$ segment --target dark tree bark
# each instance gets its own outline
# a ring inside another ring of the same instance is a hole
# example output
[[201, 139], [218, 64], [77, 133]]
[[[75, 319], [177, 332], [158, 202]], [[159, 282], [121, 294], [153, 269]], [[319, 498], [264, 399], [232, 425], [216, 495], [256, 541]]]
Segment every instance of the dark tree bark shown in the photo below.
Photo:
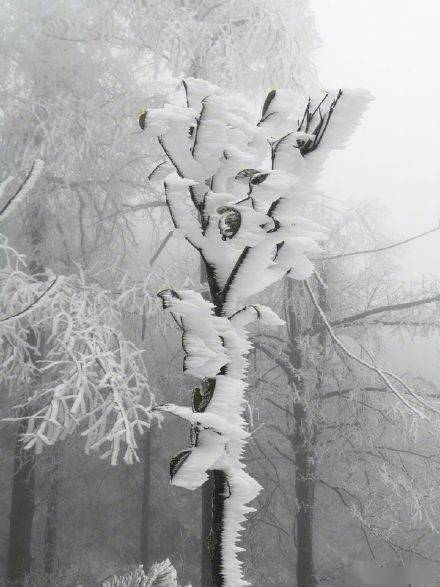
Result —
[[[13, 480], [10, 515], [10, 523], [7, 562], [6, 582], [7, 586], [22, 587], [30, 571], [32, 559], [31, 550], [31, 543], [32, 529], [35, 506], [35, 472], [36, 458], [34, 450], [25, 450], [21, 441], [21, 435], [26, 432], [27, 420], [21, 420], [17, 431], [15, 447]], [[26, 410], [22, 409], [20, 413], [22, 417], [26, 416]]]
[[[305, 402], [300, 400], [304, 395], [304, 380], [301, 374], [303, 363], [301, 337], [304, 326], [301, 322], [302, 311], [298, 308], [293, 308], [289, 305], [286, 313], [289, 344], [289, 357], [290, 363], [293, 368], [289, 383], [293, 388], [293, 395], [299, 396], [299, 401], [295, 401], [293, 408], [294, 430], [291, 441], [295, 465], [295, 494], [298, 504], [298, 511], [296, 517], [296, 538], [297, 560], [296, 565], [297, 587], [315, 587], [318, 583], [316, 577], [314, 565], [313, 538], [313, 519], [315, 500], [315, 455], [314, 444], [316, 436], [316, 430], [312, 429]], [[293, 299], [306, 301], [301, 284], [293, 284], [289, 281], [287, 285], [288, 301]], [[317, 385], [321, 386], [322, 372], [319, 371]]]
[[212, 580], [212, 587], [223, 587], [224, 581], [222, 570], [222, 536], [223, 526], [224, 504], [227, 487], [227, 478], [225, 473], [220, 470], [215, 470], [211, 472], [213, 481], [212, 504], [212, 525], [209, 540], [209, 548], [211, 560]]
[[150, 563], [150, 548], [149, 537], [150, 515], [151, 485], [151, 459], [152, 437], [152, 428], [145, 429], [144, 438], [143, 465], [143, 479], [142, 494], [141, 517], [140, 542], [140, 560], [145, 569], [147, 569]]
[[297, 555], [296, 574], [298, 587], [315, 587], [318, 583], [315, 572], [314, 563], [313, 540], [313, 519], [315, 500], [315, 456], [311, 439], [308, 434], [303, 432], [309, 428], [306, 411], [301, 404], [296, 404], [294, 410], [295, 430], [293, 436], [292, 446], [295, 458], [295, 492], [298, 503], [298, 510], [296, 518], [296, 535]]
[[[209, 471], [209, 478], [202, 487], [202, 534], [201, 557], [201, 587], [222, 587], [224, 583], [222, 571], [222, 539], [224, 503], [227, 492], [227, 483], [226, 474], [220, 470]], [[201, 282], [207, 282], [209, 290], [203, 294], [204, 299], [212, 300], [215, 306], [215, 314], [219, 316], [222, 314], [222, 304], [219, 298], [219, 288], [213, 270], [202, 259], [201, 266]], [[202, 385], [203, 392], [208, 394], [214, 391], [211, 387], [211, 381], [205, 381]]]
[[213, 473], [209, 472], [209, 478], [202, 487], [202, 529], [201, 552], [201, 586], [206, 587], [212, 587], [212, 583], [211, 560], [209, 546], [209, 541], [211, 533], [212, 521], [212, 509], [213, 491], [214, 487], [213, 482]]
[[53, 576], [55, 568], [58, 530], [58, 508], [60, 489], [60, 478], [61, 470], [60, 461], [62, 457], [62, 451], [59, 444], [51, 448], [50, 453], [49, 487], [48, 487], [46, 511], [46, 521], [44, 535], [43, 560], [43, 565], [46, 578], [48, 585], [54, 585]]

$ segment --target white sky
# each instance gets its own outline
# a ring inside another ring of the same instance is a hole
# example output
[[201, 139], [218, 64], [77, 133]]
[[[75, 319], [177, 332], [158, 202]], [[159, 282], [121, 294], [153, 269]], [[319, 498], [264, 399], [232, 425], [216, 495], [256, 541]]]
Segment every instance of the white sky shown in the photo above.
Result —
[[[352, 197], [376, 198], [390, 208], [390, 235], [401, 236], [414, 234], [433, 227], [440, 218], [440, 0], [310, 0], [311, 9], [315, 12], [316, 27], [323, 43], [316, 57], [319, 78], [325, 87], [360, 87], [368, 89], [376, 98], [346, 150], [332, 153], [323, 175], [321, 187], [328, 195], [348, 199]], [[416, 278], [421, 272], [440, 276], [440, 232], [408, 246], [404, 270], [407, 277]]]

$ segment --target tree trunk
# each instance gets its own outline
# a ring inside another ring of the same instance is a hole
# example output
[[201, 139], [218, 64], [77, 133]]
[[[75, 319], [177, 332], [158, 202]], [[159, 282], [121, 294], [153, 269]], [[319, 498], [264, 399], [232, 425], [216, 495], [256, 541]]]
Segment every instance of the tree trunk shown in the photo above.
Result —
[[[201, 559], [201, 587], [222, 587], [224, 583], [222, 568], [222, 539], [224, 506], [227, 484], [226, 474], [220, 470], [209, 471], [209, 478], [202, 488], [202, 536]], [[222, 316], [222, 304], [220, 300], [219, 289], [213, 269], [202, 260], [201, 265], [201, 282], [207, 282], [209, 292], [203, 293], [204, 298], [212, 301], [215, 306], [215, 315]], [[209, 381], [203, 381], [202, 386], [203, 392], [207, 393], [210, 386]]]
[[209, 472], [209, 478], [202, 487], [202, 529], [201, 552], [201, 587], [212, 587], [212, 583], [211, 560], [209, 546], [209, 541], [211, 533], [212, 521], [212, 505], [214, 484], [213, 472]]
[[[22, 587], [30, 571], [32, 558], [31, 553], [31, 540], [33, 520], [35, 505], [35, 470], [36, 458], [34, 450], [25, 450], [20, 436], [27, 431], [27, 420], [21, 420], [17, 431], [15, 447], [13, 481], [11, 501], [9, 539], [7, 561], [6, 584], [15, 587]], [[25, 407], [20, 412], [21, 417], [27, 416]]]
[[[214, 584], [214, 559], [221, 560], [221, 518], [222, 514], [218, 511], [216, 517], [216, 524], [219, 528], [214, 528], [213, 516], [214, 510], [214, 502], [220, 506], [220, 496], [215, 496], [216, 484], [215, 480], [217, 471], [209, 471], [209, 478], [202, 487], [202, 526], [201, 549], [201, 587], [214, 587], [222, 584], [217, 582], [221, 579], [220, 565], [215, 565], [218, 576]], [[213, 284], [214, 278], [212, 274], [208, 275], [208, 270], [203, 260], [201, 260], [200, 267], [200, 280], [202, 284], [206, 284], [206, 289], [202, 294], [205, 299], [211, 301], [212, 297]], [[207, 387], [206, 382], [202, 382], [202, 388], [206, 393]], [[220, 549], [220, 552], [214, 552], [216, 548]]]
[[[25, 577], [29, 574], [32, 560], [31, 551], [31, 544], [33, 520], [35, 508], [35, 480], [36, 458], [34, 449], [25, 450], [20, 436], [27, 431], [27, 419], [22, 419], [19, 425], [16, 438], [10, 517], [10, 524], [8, 546], [7, 573], [7, 584], [16, 587], [24, 586]], [[29, 212], [30, 238], [30, 252], [29, 273], [41, 280], [43, 273], [43, 266], [40, 259], [41, 245], [44, 239], [45, 229], [45, 219], [44, 206], [39, 202], [31, 205]], [[44, 343], [40, 341], [39, 353], [34, 351], [38, 344], [37, 334], [30, 328], [28, 335], [28, 341], [31, 348], [29, 359], [32, 363], [37, 363], [44, 355]], [[20, 410], [20, 417], [25, 418], [30, 415], [26, 406]], [[38, 376], [31, 384], [39, 385]]]
[[144, 438], [143, 465], [143, 481], [142, 494], [141, 517], [140, 542], [140, 560], [144, 568], [147, 569], [150, 563], [150, 550], [149, 537], [150, 515], [151, 483], [151, 459], [152, 437], [152, 428], [145, 429]]
[[[220, 470], [215, 470], [211, 472], [213, 482], [212, 503], [212, 525], [208, 543], [211, 561], [212, 583], [212, 587], [224, 587], [224, 580], [222, 570], [223, 557], [222, 556], [222, 536], [223, 526], [224, 504], [225, 498], [227, 494], [227, 481], [226, 474]], [[206, 587], [203, 583], [201, 587]]]
[[[315, 433], [311, 423], [304, 397], [305, 386], [301, 371], [303, 366], [302, 341], [302, 331], [304, 326], [301, 322], [302, 312], [300, 306], [293, 308], [290, 302], [286, 312], [289, 343], [289, 360], [296, 373], [290, 381], [293, 396], [298, 395], [300, 399], [293, 404], [294, 430], [291, 440], [295, 464], [295, 494], [298, 504], [298, 510], [296, 518], [296, 535], [297, 557], [296, 565], [297, 587], [315, 587], [318, 583], [315, 574], [313, 552], [313, 519], [315, 495], [315, 453], [314, 449]], [[288, 280], [287, 287], [288, 301], [296, 299], [298, 304], [307, 303], [301, 284], [294, 284]], [[321, 385], [322, 373], [318, 373], [317, 387]]]
[[46, 520], [44, 536], [43, 562], [45, 575], [48, 585], [53, 585], [53, 575], [55, 567], [58, 527], [58, 507], [60, 479], [60, 461], [62, 454], [60, 445], [56, 445], [50, 449], [50, 459], [49, 484], [47, 499]]
[[298, 503], [298, 510], [296, 520], [297, 563], [296, 567], [297, 587], [315, 587], [318, 583], [315, 573], [313, 551], [313, 520], [315, 489], [315, 456], [309, 435], [303, 432], [307, 430], [306, 412], [303, 405], [297, 403], [294, 407], [295, 430], [293, 436], [293, 447], [295, 458], [295, 492]]

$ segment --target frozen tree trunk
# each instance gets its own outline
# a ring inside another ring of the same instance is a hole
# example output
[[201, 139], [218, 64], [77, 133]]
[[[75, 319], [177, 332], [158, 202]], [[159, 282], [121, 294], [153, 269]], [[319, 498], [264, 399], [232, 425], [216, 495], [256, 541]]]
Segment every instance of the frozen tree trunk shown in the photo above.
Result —
[[141, 516], [140, 541], [140, 559], [144, 569], [147, 569], [150, 563], [150, 551], [149, 536], [150, 514], [151, 486], [151, 457], [152, 435], [152, 429], [145, 429], [144, 436], [143, 465], [143, 480], [142, 493]]
[[[14, 468], [10, 515], [10, 522], [6, 577], [7, 585], [18, 587], [23, 586], [30, 571], [32, 559], [31, 552], [31, 541], [33, 521], [35, 506], [35, 471], [36, 457], [33, 449], [25, 450], [21, 441], [21, 435], [26, 431], [27, 425], [26, 420], [21, 420], [17, 432], [14, 459]], [[20, 416], [26, 416], [26, 410], [22, 408]]]
[[[202, 548], [202, 587], [224, 587], [222, 568], [222, 541], [224, 502], [227, 495], [227, 479], [225, 473], [219, 470], [209, 471], [209, 477], [203, 488], [202, 515], [203, 530], [205, 534], [202, 539], [208, 547]], [[223, 309], [218, 295], [219, 289], [213, 270], [202, 261], [201, 266], [201, 278], [207, 278], [210, 296], [203, 296], [211, 299], [215, 306], [214, 310], [215, 316], [221, 316]], [[207, 392], [209, 384], [204, 384], [204, 392]], [[204, 550], [208, 554], [208, 558], [203, 559]], [[215, 380], [211, 383], [215, 387]]]
[[43, 562], [45, 575], [49, 585], [53, 585], [53, 577], [55, 566], [57, 544], [58, 524], [58, 510], [60, 478], [60, 459], [62, 455], [58, 444], [51, 448], [51, 465], [49, 475], [49, 485], [47, 497], [46, 514], [46, 522], [44, 534], [44, 539]]
[[308, 427], [306, 411], [303, 405], [299, 404], [294, 406], [295, 431], [293, 437], [293, 445], [295, 460], [295, 492], [298, 503], [298, 509], [296, 521], [297, 563], [296, 567], [297, 587], [315, 587], [318, 583], [315, 575], [313, 545], [313, 528], [315, 485], [314, 477], [315, 463], [314, 453], [311, 443], [311, 439], [303, 432]]
[[201, 586], [212, 587], [211, 559], [210, 556], [209, 544], [212, 524], [212, 501], [214, 485], [213, 472], [209, 472], [209, 478], [202, 487], [202, 522], [201, 555]]
[[[25, 418], [29, 415], [25, 407], [20, 410], [21, 420], [17, 431], [15, 448], [13, 480], [11, 502], [7, 568], [7, 584], [19, 587], [23, 585], [30, 571], [32, 559], [31, 552], [32, 527], [35, 508], [35, 480], [36, 456], [34, 448], [25, 449], [21, 439], [27, 428], [27, 422]], [[43, 271], [40, 257], [45, 228], [44, 211], [41, 205], [35, 204], [29, 209], [30, 241], [32, 254], [31, 261], [29, 265], [30, 273], [38, 277], [42, 277]], [[37, 348], [38, 342], [36, 333], [30, 328], [28, 336], [28, 340], [31, 350], [29, 354], [29, 360], [35, 364], [39, 358], [33, 349]], [[33, 383], [38, 384], [37, 377]]]
[[[318, 583], [315, 575], [313, 545], [313, 523], [315, 499], [315, 460], [314, 447], [315, 431], [311, 429], [310, 419], [305, 401], [296, 401], [293, 406], [294, 432], [291, 438], [291, 442], [295, 464], [295, 494], [298, 504], [298, 510], [296, 518], [296, 539], [297, 551], [296, 574], [298, 587], [315, 587]], [[301, 333], [302, 329], [300, 311], [289, 306], [287, 314], [287, 322], [290, 347], [290, 362], [295, 374], [290, 382], [293, 388], [293, 395], [304, 396], [304, 382], [301, 372], [303, 361], [301, 345]], [[287, 287], [288, 299], [300, 299], [305, 296], [301, 286], [290, 282]]]
[[212, 587], [223, 587], [224, 581], [222, 570], [222, 537], [224, 514], [224, 504], [227, 493], [227, 478], [225, 473], [219, 469], [212, 472], [213, 483], [212, 504], [212, 524], [211, 533], [209, 539], [209, 544], [211, 560], [212, 578]]
[[[212, 510], [214, 486], [214, 472], [210, 470], [208, 479], [202, 487], [202, 522], [201, 545], [201, 585], [204, 587], [213, 587], [210, 546], [211, 540], [211, 534], [213, 519], [213, 510]], [[208, 277], [205, 262], [200, 261], [200, 282], [207, 285]], [[202, 293], [204, 299], [210, 300], [211, 296], [210, 292], [209, 288]], [[202, 382], [202, 389], [205, 385], [204, 382]], [[209, 280], [212, 282], [212, 275]]]

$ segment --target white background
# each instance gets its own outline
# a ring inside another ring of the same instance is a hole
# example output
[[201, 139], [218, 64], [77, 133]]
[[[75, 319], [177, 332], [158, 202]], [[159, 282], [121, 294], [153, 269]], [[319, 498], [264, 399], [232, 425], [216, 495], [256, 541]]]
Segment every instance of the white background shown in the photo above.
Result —
[[[309, 0], [322, 43], [315, 60], [320, 81], [324, 87], [360, 87], [368, 89], [375, 98], [361, 126], [352, 138], [346, 150], [332, 153], [321, 179], [323, 191], [330, 196], [345, 198], [376, 198], [389, 209], [389, 227], [390, 243], [396, 237], [414, 234], [433, 227], [440, 220], [440, 0]], [[440, 276], [440, 232], [407, 247], [402, 262], [402, 274], [414, 280], [422, 273]]]

